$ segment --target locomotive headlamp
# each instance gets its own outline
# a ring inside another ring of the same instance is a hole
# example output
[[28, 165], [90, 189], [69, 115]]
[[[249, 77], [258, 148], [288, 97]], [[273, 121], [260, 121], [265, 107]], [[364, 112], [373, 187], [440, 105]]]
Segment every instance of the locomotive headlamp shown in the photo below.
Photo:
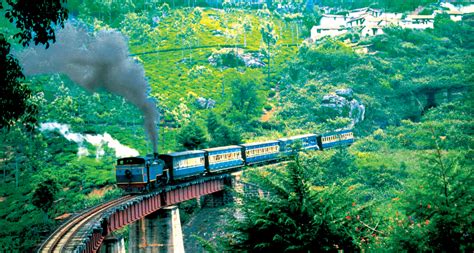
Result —
[[125, 174], [126, 178], [131, 179], [132, 177], [132, 172], [131, 171], [127, 169], [126, 171], [125, 169]]

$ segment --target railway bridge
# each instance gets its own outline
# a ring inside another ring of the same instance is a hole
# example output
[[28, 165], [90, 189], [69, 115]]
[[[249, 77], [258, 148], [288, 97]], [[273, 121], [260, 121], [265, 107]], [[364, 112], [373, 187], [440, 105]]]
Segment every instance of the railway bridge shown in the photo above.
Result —
[[[240, 181], [241, 171], [237, 171], [232, 173], [197, 179], [193, 181], [165, 187], [156, 191], [141, 195], [128, 195], [115, 199], [93, 208], [86, 210], [63, 224], [41, 245], [38, 252], [73, 252], [78, 253], [107, 252], [125, 252], [124, 239], [115, 237], [113, 232], [129, 225], [129, 231], [130, 241], [128, 247], [129, 252], [184, 252], [184, 248], [178, 209], [175, 204], [192, 199], [201, 199], [204, 195], [208, 200], [209, 204], [214, 206], [231, 201], [235, 196], [228, 193], [225, 188], [233, 188], [238, 192], [249, 191], [255, 187], [251, 185], [245, 185]], [[253, 194], [261, 195], [264, 194], [255, 189]]]

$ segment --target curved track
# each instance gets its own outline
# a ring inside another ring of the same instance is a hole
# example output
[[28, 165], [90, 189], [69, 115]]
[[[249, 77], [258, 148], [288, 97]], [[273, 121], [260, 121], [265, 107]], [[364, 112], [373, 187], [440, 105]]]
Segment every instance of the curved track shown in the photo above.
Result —
[[75, 234], [85, 225], [90, 221], [99, 216], [111, 207], [131, 200], [134, 196], [129, 195], [116, 199], [112, 200], [96, 207], [90, 209], [73, 218], [69, 221], [59, 227], [41, 246], [37, 252], [68, 252], [65, 246], [71, 243], [74, 239]]

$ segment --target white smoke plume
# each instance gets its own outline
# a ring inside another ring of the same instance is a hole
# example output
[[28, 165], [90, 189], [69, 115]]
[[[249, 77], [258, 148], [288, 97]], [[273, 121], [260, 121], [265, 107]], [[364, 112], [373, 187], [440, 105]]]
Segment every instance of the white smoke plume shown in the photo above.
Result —
[[157, 153], [157, 124], [159, 117], [155, 102], [147, 97], [149, 86], [145, 78], [144, 68], [130, 57], [126, 38], [119, 32], [112, 30], [104, 30], [91, 34], [84, 29], [73, 26], [70, 22], [63, 28], [56, 33], [56, 42], [47, 49], [40, 46], [34, 46], [20, 53], [18, 57], [26, 75], [53, 73], [62, 73], [67, 75], [71, 80], [92, 92], [103, 89], [123, 97], [140, 109], [144, 116], [144, 123], [146, 130], [153, 144], [153, 150]]
[[105, 144], [110, 148], [115, 150], [115, 156], [119, 158], [125, 157], [138, 156], [139, 152], [132, 148], [126, 146], [122, 144], [117, 140], [111, 137], [111, 135], [107, 133], [95, 135], [75, 133], [70, 131], [69, 125], [57, 123], [58, 122], [50, 122], [46, 123], [41, 123], [39, 130], [42, 131], [57, 131], [65, 138], [78, 144], [78, 149], [77, 156], [85, 156], [89, 155], [88, 149], [84, 146], [86, 141], [96, 147], [96, 158], [99, 158], [105, 154], [103, 147]]

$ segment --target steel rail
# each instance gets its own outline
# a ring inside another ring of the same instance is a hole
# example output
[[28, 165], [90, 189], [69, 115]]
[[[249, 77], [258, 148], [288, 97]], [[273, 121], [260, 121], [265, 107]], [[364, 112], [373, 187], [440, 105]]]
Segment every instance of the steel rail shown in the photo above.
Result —
[[90, 209], [75, 217], [69, 221], [62, 225], [52, 234], [48, 238], [38, 251], [42, 253], [45, 252], [63, 252], [64, 248], [72, 239], [75, 233], [86, 223], [92, 219], [92, 218], [106, 210], [110, 207], [114, 206], [122, 202], [125, 202], [135, 197], [127, 194], [126, 196], [115, 199]]

